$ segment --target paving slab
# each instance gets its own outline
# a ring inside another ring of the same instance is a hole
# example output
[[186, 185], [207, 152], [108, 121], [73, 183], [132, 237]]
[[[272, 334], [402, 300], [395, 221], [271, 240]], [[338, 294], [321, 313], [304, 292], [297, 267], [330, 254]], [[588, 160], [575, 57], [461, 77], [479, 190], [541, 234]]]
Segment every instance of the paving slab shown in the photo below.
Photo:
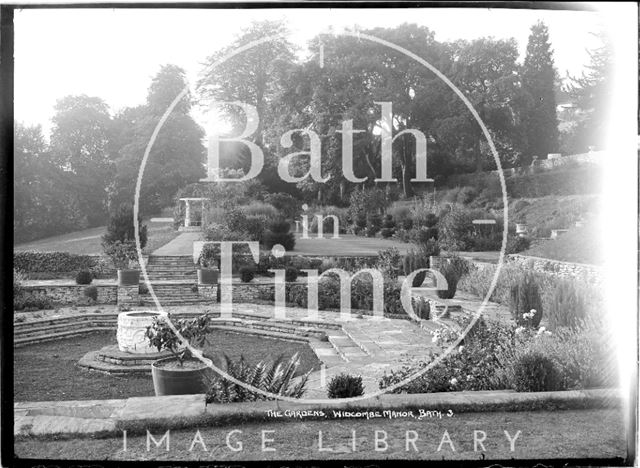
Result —
[[136, 397], [127, 399], [125, 405], [121, 408], [115, 410], [111, 417], [120, 421], [147, 420], [145, 419], [160, 420], [170, 420], [178, 418], [182, 418], [197, 417], [205, 414], [205, 395], [201, 394], [195, 395], [179, 395], [156, 397]]

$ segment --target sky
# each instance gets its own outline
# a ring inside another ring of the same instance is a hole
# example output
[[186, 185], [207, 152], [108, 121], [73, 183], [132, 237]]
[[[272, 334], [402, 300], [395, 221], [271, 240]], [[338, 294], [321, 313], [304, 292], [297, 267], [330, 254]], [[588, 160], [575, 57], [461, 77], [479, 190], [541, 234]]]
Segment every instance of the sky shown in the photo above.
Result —
[[485, 37], [515, 38], [519, 46], [521, 61], [524, 57], [530, 27], [540, 19], [548, 25], [556, 68], [562, 78], [568, 73], [578, 76], [589, 61], [587, 50], [598, 44], [592, 33], [602, 29], [602, 16], [595, 12], [487, 9], [257, 9], [253, 10], [97, 9], [20, 10], [15, 12], [15, 119], [30, 125], [41, 124], [47, 137], [50, 130], [56, 100], [67, 95], [86, 94], [104, 99], [113, 114], [122, 108], [143, 103], [152, 78], [163, 64], [176, 64], [184, 69], [191, 84], [195, 83], [205, 58], [216, 50], [230, 43], [239, 32], [253, 21], [283, 18], [290, 29], [292, 41], [303, 47], [309, 39], [331, 27], [335, 30], [350, 28], [392, 27], [407, 22], [428, 26], [439, 41]]

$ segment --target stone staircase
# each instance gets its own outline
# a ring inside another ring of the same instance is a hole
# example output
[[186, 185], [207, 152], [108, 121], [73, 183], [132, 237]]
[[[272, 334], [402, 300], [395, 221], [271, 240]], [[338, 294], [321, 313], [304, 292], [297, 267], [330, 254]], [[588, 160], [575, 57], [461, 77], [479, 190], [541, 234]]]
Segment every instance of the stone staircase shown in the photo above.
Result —
[[194, 284], [197, 280], [196, 267], [191, 256], [159, 256], [151, 255], [148, 260], [146, 268], [149, 279], [152, 283], [159, 281], [192, 281]]
[[[181, 305], [198, 303], [208, 300], [199, 295], [197, 290], [196, 279], [190, 282], [178, 282], [172, 281], [160, 282], [152, 281], [151, 285], [158, 300], [162, 306], [173, 305]], [[154, 305], [155, 302], [150, 292], [139, 296], [145, 305]]]

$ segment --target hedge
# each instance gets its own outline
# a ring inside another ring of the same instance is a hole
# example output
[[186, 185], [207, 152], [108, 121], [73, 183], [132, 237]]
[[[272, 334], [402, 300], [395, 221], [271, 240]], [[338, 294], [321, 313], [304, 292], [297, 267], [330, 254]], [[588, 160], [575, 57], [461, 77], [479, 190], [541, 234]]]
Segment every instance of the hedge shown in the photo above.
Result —
[[88, 255], [80, 255], [63, 252], [48, 252], [26, 251], [14, 252], [14, 268], [24, 273], [39, 272], [48, 272], [55, 273], [74, 272], [85, 269], [92, 270], [99, 266], [101, 261], [100, 257]]

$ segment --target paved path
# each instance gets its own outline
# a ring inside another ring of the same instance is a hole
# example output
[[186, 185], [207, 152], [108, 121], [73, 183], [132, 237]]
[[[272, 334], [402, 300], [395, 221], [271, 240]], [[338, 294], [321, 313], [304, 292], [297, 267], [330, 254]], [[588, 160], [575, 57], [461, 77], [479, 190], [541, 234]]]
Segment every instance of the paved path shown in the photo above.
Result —
[[151, 253], [151, 255], [158, 256], [189, 256], [193, 255], [193, 242], [202, 240], [202, 234], [199, 232], [186, 232], [181, 234], [166, 244]]

